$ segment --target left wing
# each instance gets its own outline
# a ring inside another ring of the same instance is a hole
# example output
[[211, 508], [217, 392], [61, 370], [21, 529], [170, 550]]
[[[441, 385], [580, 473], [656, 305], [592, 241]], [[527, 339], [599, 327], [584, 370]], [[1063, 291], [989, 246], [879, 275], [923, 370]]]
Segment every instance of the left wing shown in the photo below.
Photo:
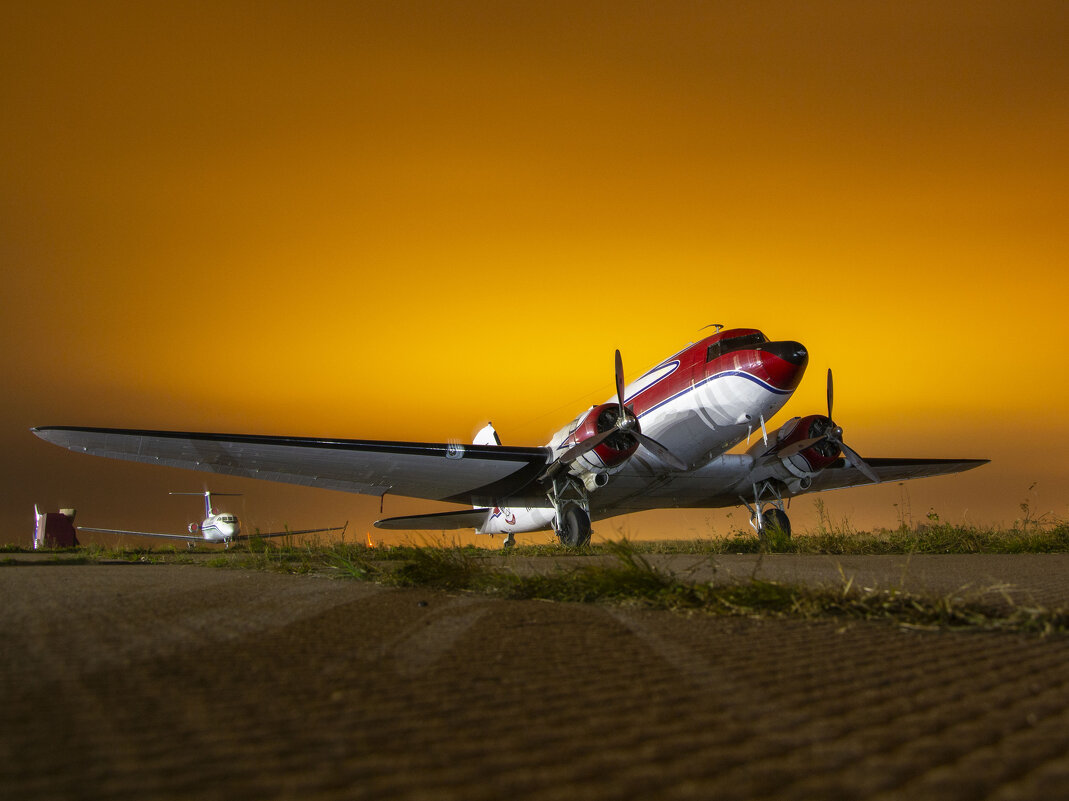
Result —
[[78, 531], [82, 531], [150, 537], [173, 539], [196, 542], [205, 542], [204, 538], [200, 536], [196, 536], [179, 534], [155, 533], [127, 530], [119, 530], [113, 529], [78, 526]]
[[534, 481], [552, 459], [548, 448], [397, 442], [69, 427], [62, 426], [31, 429], [38, 437], [71, 450], [125, 460], [381, 496], [390, 494], [488, 507], [507, 497], [514, 505], [526, 500], [544, 504], [545, 494]]
[[[869, 458], [864, 461], [876, 474], [882, 482], [897, 481], [962, 472], [989, 463], [988, 459], [874, 458]], [[857, 468], [851, 466], [844, 458], [839, 458], [813, 478], [812, 485], [806, 492], [815, 492], [873, 484]]]

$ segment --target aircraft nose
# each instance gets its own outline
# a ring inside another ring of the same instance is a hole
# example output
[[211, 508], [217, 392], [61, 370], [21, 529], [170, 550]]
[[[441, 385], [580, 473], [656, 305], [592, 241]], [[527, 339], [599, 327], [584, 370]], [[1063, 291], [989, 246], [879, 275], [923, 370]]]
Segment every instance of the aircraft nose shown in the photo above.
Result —
[[797, 367], [805, 367], [808, 362], [808, 353], [805, 347], [801, 343], [793, 341], [782, 341], [778, 342], [770, 342], [763, 345], [760, 350], [771, 354], [782, 360], [787, 362]]

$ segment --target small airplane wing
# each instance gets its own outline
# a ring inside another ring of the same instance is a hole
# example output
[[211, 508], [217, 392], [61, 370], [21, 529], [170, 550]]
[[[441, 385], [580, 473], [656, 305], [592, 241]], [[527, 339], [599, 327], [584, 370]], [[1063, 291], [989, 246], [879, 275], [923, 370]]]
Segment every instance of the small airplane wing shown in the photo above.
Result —
[[232, 538], [232, 542], [246, 541], [254, 539], [261, 539], [317, 533], [335, 531], [345, 531], [347, 528], [347, 524], [341, 527], [335, 527], [311, 529], [299, 530], [288, 530], [264, 533], [246, 534], [239, 535]]
[[220, 473], [379, 496], [388, 494], [490, 507], [507, 498], [515, 505], [522, 502], [545, 503], [545, 493], [535, 481], [552, 459], [548, 448], [398, 442], [70, 427], [39, 427], [31, 430], [38, 437], [74, 451], [151, 464]]
[[173, 539], [196, 542], [200, 543], [205, 542], [204, 538], [200, 536], [196, 536], [177, 534], [155, 533], [127, 530], [122, 530], [77, 526], [79, 531], [129, 535]]
[[[882, 482], [890, 482], [962, 472], [988, 463], [988, 459], [870, 458], [866, 458], [865, 462], [876, 474]], [[815, 492], [873, 484], [870, 480], [859, 470], [841, 457], [813, 478], [812, 486], [806, 492]]]

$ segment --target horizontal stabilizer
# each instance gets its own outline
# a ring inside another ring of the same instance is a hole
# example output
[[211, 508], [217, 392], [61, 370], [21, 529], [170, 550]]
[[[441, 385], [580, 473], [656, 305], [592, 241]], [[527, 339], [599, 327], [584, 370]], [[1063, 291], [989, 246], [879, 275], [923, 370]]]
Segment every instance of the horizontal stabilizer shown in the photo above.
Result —
[[421, 515], [395, 517], [379, 520], [373, 524], [378, 528], [396, 530], [450, 530], [472, 528], [480, 528], [486, 521], [490, 510], [485, 508]]

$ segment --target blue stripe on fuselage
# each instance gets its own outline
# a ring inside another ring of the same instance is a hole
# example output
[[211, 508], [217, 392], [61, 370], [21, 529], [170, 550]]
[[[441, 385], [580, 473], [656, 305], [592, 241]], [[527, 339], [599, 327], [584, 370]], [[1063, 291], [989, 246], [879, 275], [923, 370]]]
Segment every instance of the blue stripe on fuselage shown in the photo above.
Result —
[[790, 396], [793, 390], [781, 390], [750, 374], [740, 370], [731, 370], [714, 374], [688, 387], [647, 409], [638, 415], [639, 419], [667, 404], [693, 391], [714, 380], [733, 376], [742, 377], [752, 381], [771, 393]]

